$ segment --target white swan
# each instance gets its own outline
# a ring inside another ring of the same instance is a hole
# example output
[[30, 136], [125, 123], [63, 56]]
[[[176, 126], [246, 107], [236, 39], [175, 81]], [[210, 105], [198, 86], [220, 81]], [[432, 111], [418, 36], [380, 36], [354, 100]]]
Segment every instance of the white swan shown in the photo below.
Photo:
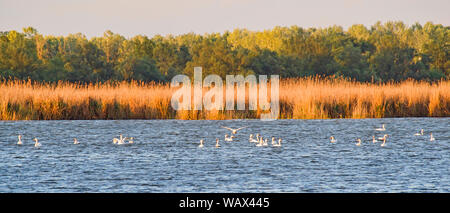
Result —
[[275, 137], [272, 137], [272, 141], [271, 144], [274, 145], [276, 144]]
[[[383, 137], [383, 142], [380, 146], [384, 147], [386, 142], [386, 137]], [[387, 136], [386, 134], [385, 136]]]
[[[254, 143], [259, 142], [253, 138], [253, 134], [250, 134], [249, 141], [250, 143]], [[257, 135], [257, 137], [258, 137], [258, 136]]]
[[242, 127], [237, 129], [229, 128], [230, 127], [221, 126], [221, 127], [229, 130], [233, 133], [231, 134], [236, 134], [238, 130], [240, 130], [244, 128], [245, 128], [247, 127]]
[[422, 136], [424, 134], [424, 130], [422, 128], [420, 132], [421, 133], [415, 133], [414, 136]]
[[204, 147], [204, 143], [203, 145], [204, 141], [202, 138], [200, 141], [200, 145], [197, 147], [201, 148]]
[[374, 143], [378, 142], [375, 137], [376, 136], [372, 136], [372, 142]]
[[361, 139], [357, 139], [358, 143], [355, 144], [356, 146], [360, 146], [361, 144]]
[[74, 143], [72, 144], [79, 144], [78, 140], [75, 138], [74, 139]]
[[34, 146], [37, 148], [38, 148], [42, 145], [39, 143], [37, 138], [34, 138], [35, 144]]
[[127, 137], [125, 137], [121, 140], [119, 140], [117, 144], [120, 145], [126, 144], [125, 143], [125, 139], [126, 141]]
[[330, 142], [333, 143], [337, 142], [337, 140], [333, 137], [335, 136], [331, 136], [330, 138]]
[[268, 146], [268, 140], [267, 137], [264, 141], [263, 146]]
[[123, 136], [122, 134], [118, 135], [120, 136], [118, 140], [118, 138], [114, 138], [113, 141], [114, 144], [125, 144], [125, 142], [124, 141], [128, 138], [124, 137]]
[[228, 133], [227, 135], [226, 133], [224, 141], [229, 141], [229, 142], [233, 141], [234, 136], [233, 135], [229, 136], [228, 137]]
[[134, 142], [134, 137], [130, 137], [128, 141], [129, 144], [133, 144]]
[[435, 139], [432, 134], [431, 132], [430, 134], [430, 141], [435, 141]]
[[19, 135], [18, 136], [18, 140], [17, 145], [22, 145], [23, 144], [21, 140], [21, 137], [23, 136]]
[[258, 132], [256, 135], [256, 141], [254, 142], [258, 143], [260, 140], [260, 135]]
[[122, 134], [120, 134], [120, 139], [117, 138], [113, 138], [113, 143], [116, 144], [117, 144], [119, 140], [122, 139]]
[[382, 128], [378, 128], [374, 130], [379, 131], [385, 131], [386, 129], [385, 130], [385, 126], [386, 125], [382, 124]]
[[281, 143], [282, 139], [281, 138], [278, 140], [278, 144], [273, 144], [273, 147], [281, 147]]
[[216, 139], [216, 143], [215, 147], [218, 148], [220, 147], [219, 143], [219, 139], [217, 137]]
[[263, 146], [263, 137], [261, 137], [260, 136], [259, 141], [256, 145], [258, 147]]

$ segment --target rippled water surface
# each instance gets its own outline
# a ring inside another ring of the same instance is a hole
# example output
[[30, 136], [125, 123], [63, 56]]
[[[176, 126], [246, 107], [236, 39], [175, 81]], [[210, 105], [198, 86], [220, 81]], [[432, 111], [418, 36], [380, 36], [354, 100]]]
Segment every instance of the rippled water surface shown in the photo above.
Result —
[[[161, 120], [79, 121], [26, 121], [0, 122], [0, 192], [450, 192], [450, 118], [397, 118], [393, 119], [329, 120], [282, 120], [266, 122], [255, 120], [199, 121]], [[265, 137], [283, 137], [282, 147], [258, 147], [248, 141], [249, 134], [259, 133]], [[233, 127], [248, 126], [237, 134], [233, 142], [223, 142], [223, 135], [231, 133], [221, 125]], [[116, 145], [111, 141], [121, 133], [135, 137], [134, 144]], [[372, 143], [372, 135], [380, 137], [384, 134], [389, 134], [386, 146], [381, 147], [379, 143]], [[16, 145], [18, 134], [23, 134], [24, 146]], [[42, 145], [41, 149], [34, 148], [34, 136]], [[220, 138], [221, 148], [214, 148], [216, 136]], [[205, 148], [197, 148], [200, 139], [205, 139]], [[337, 143], [331, 144], [328, 139], [332, 135], [338, 139]], [[424, 136], [414, 136], [422, 127], [425, 131]], [[386, 132], [374, 131], [385, 123]], [[364, 141], [361, 146], [354, 145], [358, 137]], [[433, 143], [429, 141], [431, 131], [436, 139]], [[74, 136], [81, 142], [78, 146], [73, 144]]]

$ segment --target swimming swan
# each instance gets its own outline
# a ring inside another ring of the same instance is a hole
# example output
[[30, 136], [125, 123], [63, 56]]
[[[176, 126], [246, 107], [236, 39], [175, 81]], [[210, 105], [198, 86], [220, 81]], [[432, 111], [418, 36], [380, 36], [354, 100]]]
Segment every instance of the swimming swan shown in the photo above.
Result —
[[229, 138], [227, 133], [225, 136], [225, 139], [223, 140], [228, 141], [230, 142], [233, 141], [234, 136], [232, 134]]
[[128, 141], [129, 144], [133, 144], [134, 142], [134, 137], [130, 137]]
[[261, 137], [260, 136], [259, 141], [256, 145], [258, 147], [263, 146], [263, 137]]
[[382, 128], [380, 128], [374, 129], [377, 131], [385, 131], [386, 129], [385, 130], [385, 126], [383, 123]]
[[372, 136], [372, 142], [374, 143], [378, 142], [375, 137], [376, 136]]
[[119, 140], [117, 144], [120, 145], [126, 144], [125, 143], [125, 139], [126, 141], [127, 137], [124, 137], [123, 140]]
[[34, 146], [37, 148], [38, 148], [42, 145], [39, 143], [37, 138], [34, 138], [35, 144]]
[[383, 142], [380, 146], [384, 147], [386, 142], [386, 137], [384, 137], [383, 140]]
[[21, 137], [23, 136], [19, 135], [18, 136], [18, 140], [17, 145], [22, 145], [23, 144], [21, 140]]
[[215, 147], [218, 148], [220, 147], [219, 143], [219, 139], [217, 137], [216, 139], [216, 143]]
[[115, 138], [113, 139], [113, 143], [116, 144], [125, 144], [125, 142], [124, 142], [127, 138], [126, 137], [124, 138], [122, 134], [118, 135], [121, 137], [119, 139]]
[[204, 141], [202, 138], [200, 141], [200, 145], [197, 147], [201, 148], [204, 147], [204, 143], [203, 145]]
[[233, 133], [231, 134], [236, 134], [238, 130], [240, 130], [244, 128], [245, 128], [247, 127], [243, 127], [236, 129], [228, 128], [230, 127], [221, 126], [221, 127], [229, 130]]
[[278, 140], [278, 144], [273, 144], [273, 147], [281, 147], [281, 143], [282, 139], [281, 138]]
[[79, 144], [78, 140], [75, 138], [74, 139], [74, 143], [72, 144]]
[[361, 139], [357, 139], [358, 143], [356, 143], [356, 146], [360, 146], [361, 144]]
[[267, 137], [264, 141], [263, 146], [268, 146], [268, 140]]
[[422, 128], [420, 132], [421, 133], [415, 133], [414, 136], [422, 136], [424, 134], [424, 130]]
[[430, 134], [430, 141], [435, 141], [435, 139], [432, 134], [431, 132]]
[[[250, 143], [254, 143], [259, 142], [253, 138], [253, 134], [250, 134], [249, 141]], [[257, 137], [258, 137], [258, 136], [257, 135]]]
[[335, 136], [331, 136], [330, 138], [330, 142], [333, 143], [337, 142], [337, 140], [333, 137]]

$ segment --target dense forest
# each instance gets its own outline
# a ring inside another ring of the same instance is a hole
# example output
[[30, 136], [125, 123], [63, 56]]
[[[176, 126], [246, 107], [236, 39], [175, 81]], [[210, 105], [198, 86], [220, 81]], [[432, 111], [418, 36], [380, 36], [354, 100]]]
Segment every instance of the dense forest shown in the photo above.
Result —
[[401, 81], [409, 78], [432, 81], [440, 79], [450, 79], [450, 63], [448, 59], [450, 46], [449, 27], [438, 24], [428, 23], [424, 25], [416, 24], [408, 26], [401, 22], [390, 22], [384, 23], [379, 22], [369, 28], [362, 25], [353, 25], [346, 30], [338, 26], [324, 28], [278, 27], [260, 32], [239, 29], [229, 32], [200, 35], [192, 33], [175, 36], [155, 36], [151, 38], [141, 35], [128, 38], [107, 30], [102, 37], [87, 38], [81, 33], [64, 36], [41, 35], [32, 27], [24, 28], [23, 32], [11, 31], [0, 32], [0, 79], [27, 79], [50, 82], [60, 81], [79, 82], [102, 82], [110, 80], [170, 81], [173, 76], [179, 74], [192, 75], [194, 66], [202, 66], [204, 75], [214, 73], [223, 77], [228, 74], [278, 74], [283, 78], [313, 76], [332, 76], [343, 77], [365, 82]]

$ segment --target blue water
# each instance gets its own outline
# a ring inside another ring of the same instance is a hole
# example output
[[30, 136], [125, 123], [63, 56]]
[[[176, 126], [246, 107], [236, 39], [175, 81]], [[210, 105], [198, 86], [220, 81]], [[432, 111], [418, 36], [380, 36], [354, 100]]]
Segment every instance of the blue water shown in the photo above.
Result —
[[[450, 192], [450, 118], [397, 118], [384, 119], [293, 120], [262, 121], [258, 120], [196, 121], [166, 120], [77, 121], [0, 121], [0, 192]], [[258, 133], [265, 137], [283, 137], [283, 147], [271, 147], [269, 138], [269, 147], [258, 147], [248, 141], [249, 134]], [[250, 126], [238, 132], [233, 142], [223, 142], [223, 135], [231, 133], [221, 125], [233, 127]], [[111, 141], [121, 133], [129, 137], [135, 137], [134, 144], [116, 145]], [[372, 134], [379, 138], [384, 134], [390, 134], [383, 148], [379, 143], [372, 144]], [[16, 145], [18, 134], [23, 134], [24, 146]], [[43, 147], [38, 149], [34, 147], [33, 137], [38, 138]], [[221, 139], [221, 148], [214, 148], [216, 136]], [[386, 123], [386, 131], [380, 132], [373, 130]], [[412, 136], [422, 128], [426, 131], [424, 136]], [[200, 139], [205, 139], [205, 148], [197, 148]], [[328, 139], [332, 135], [338, 139], [337, 143], [331, 144]], [[357, 137], [364, 141], [361, 146], [355, 146]], [[429, 141], [429, 132], [437, 139], [433, 142]], [[81, 142], [78, 146], [73, 144], [74, 136]]]

